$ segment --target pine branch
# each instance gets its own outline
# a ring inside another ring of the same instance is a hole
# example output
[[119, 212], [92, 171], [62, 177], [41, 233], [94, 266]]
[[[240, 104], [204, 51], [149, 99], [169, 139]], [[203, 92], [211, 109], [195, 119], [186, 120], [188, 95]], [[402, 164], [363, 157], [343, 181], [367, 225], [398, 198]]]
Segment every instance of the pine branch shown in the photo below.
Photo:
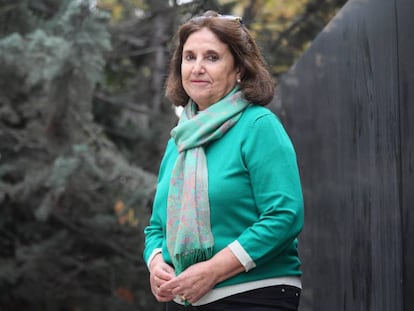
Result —
[[144, 264], [143, 260], [139, 260], [137, 254], [133, 254], [127, 251], [116, 245], [112, 241], [105, 239], [101, 238], [101, 236], [96, 235], [94, 229], [89, 230], [76, 225], [75, 223], [64, 217], [54, 212], [52, 215], [54, 220], [56, 220], [62, 225], [76, 234], [81, 235], [83, 240], [88, 240], [94, 244], [98, 243], [101, 245], [126, 259], [135, 264]]
[[303, 13], [299, 16], [294, 19], [290, 24], [288, 28], [286, 28], [283, 32], [279, 33], [278, 39], [272, 44], [272, 49], [275, 50], [279, 49], [283, 40], [287, 40], [292, 33], [297, 29], [299, 28], [309, 20], [315, 12], [318, 12], [318, 7], [319, 7], [323, 4], [324, 0], [315, 0], [314, 2], [310, 1], [306, 6]]

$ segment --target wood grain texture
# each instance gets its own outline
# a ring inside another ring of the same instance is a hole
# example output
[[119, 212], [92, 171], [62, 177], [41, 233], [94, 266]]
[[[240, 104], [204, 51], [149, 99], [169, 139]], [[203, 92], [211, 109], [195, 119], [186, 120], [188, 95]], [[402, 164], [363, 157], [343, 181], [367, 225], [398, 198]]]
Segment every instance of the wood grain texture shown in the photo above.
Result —
[[414, 256], [414, 243], [409, 243], [414, 234], [413, 208], [414, 204], [414, 139], [414, 105], [413, 65], [414, 45], [412, 32], [414, 21], [410, 16], [414, 10], [414, 2], [410, 0], [350, 0], [317, 38], [303, 56], [280, 81], [278, 88], [279, 113], [283, 111], [283, 120], [296, 148], [303, 184], [305, 200], [305, 228], [300, 238], [300, 250], [303, 262], [303, 288], [301, 310], [334, 311], [348, 310], [357, 311], [387, 311], [414, 310], [413, 301], [414, 279], [412, 263]]
[[401, 198], [403, 262], [404, 310], [414, 310], [414, 244], [413, 240], [414, 234], [414, 120], [414, 58], [414, 36], [413, 34], [414, 24], [413, 20], [414, 4], [412, 0], [398, 0], [396, 10], [398, 33], [399, 84], [400, 106], [401, 140]]

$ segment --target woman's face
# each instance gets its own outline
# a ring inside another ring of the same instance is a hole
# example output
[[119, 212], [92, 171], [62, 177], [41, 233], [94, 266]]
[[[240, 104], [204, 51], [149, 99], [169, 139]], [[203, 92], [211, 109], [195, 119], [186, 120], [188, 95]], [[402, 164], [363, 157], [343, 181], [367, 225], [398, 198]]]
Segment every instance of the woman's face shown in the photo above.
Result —
[[205, 109], [219, 100], [232, 90], [239, 75], [239, 69], [235, 67], [235, 62], [227, 44], [225, 44], [218, 39], [214, 33], [207, 28], [204, 28], [191, 34], [188, 38], [183, 47], [183, 54], [181, 66], [182, 84], [187, 94], [198, 106], [201, 111]]

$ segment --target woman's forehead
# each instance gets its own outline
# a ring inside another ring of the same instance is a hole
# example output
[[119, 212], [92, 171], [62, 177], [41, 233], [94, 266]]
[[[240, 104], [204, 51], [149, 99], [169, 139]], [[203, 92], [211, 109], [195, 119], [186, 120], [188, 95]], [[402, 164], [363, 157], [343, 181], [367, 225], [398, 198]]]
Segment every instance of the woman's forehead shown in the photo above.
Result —
[[207, 28], [203, 28], [196, 31], [191, 34], [184, 43], [183, 48], [184, 50], [190, 48], [202, 48], [206, 49], [210, 46], [213, 49], [228, 49], [228, 45], [220, 40], [214, 32]]

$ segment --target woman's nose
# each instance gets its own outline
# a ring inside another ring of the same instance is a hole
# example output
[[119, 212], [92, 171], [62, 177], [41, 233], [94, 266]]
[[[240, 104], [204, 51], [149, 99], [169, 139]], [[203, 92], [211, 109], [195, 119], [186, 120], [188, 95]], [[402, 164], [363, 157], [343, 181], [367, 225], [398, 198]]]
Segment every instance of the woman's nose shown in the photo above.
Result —
[[197, 74], [201, 74], [205, 72], [205, 69], [201, 60], [197, 60], [194, 64], [193, 71], [193, 73]]

